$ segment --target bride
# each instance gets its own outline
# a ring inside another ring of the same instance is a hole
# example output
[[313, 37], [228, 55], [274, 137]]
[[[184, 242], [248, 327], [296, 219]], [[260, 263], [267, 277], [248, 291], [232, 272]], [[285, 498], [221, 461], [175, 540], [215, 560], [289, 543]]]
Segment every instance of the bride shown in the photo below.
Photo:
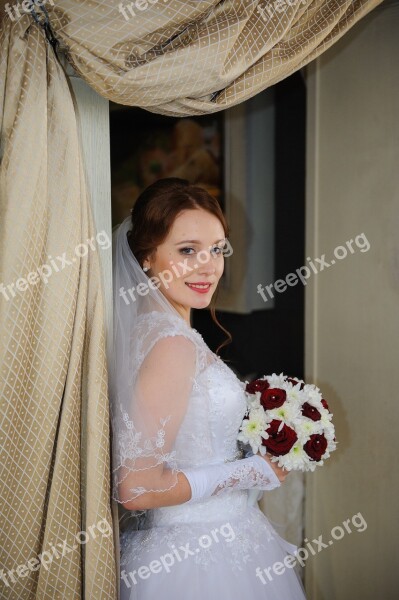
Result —
[[[294, 547], [279, 536], [257, 505], [256, 497], [281, 485], [287, 473], [270, 461], [268, 455], [241, 456], [237, 443], [237, 435], [245, 410], [245, 385], [219, 357], [209, 349], [199, 333], [190, 324], [191, 309], [202, 309], [209, 306], [223, 272], [227, 243], [228, 227], [218, 202], [203, 189], [176, 177], [156, 181], [140, 195], [131, 213], [114, 233], [113, 256], [114, 314], [113, 351], [110, 362], [110, 391], [113, 441], [113, 498], [123, 506], [125, 514], [134, 516], [120, 535], [121, 557], [120, 600], [186, 600], [243, 600], [298, 600], [306, 598], [295, 568]], [[212, 318], [219, 327], [213, 307]]]

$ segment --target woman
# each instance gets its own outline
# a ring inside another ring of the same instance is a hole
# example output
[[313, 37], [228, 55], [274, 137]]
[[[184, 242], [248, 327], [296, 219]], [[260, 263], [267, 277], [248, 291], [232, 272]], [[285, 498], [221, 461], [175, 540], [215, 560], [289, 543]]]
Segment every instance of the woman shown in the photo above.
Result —
[[[201, 336], [190, 324], [191, 309], [201, 309], [209, 306], [223, 272], [228, 233], [228, 227], [218, 202], [203, 189], [175, 177], [158, 181], [146, 189], [137, 200], [130, 217], [125, 220], [114, 235], [114, 341], [110, 372], [110, 387], [113, 433], [113, 496], [126, 510], [140, 516], [138, 529], [128, 528], [121, 533], [121, 600], [187, 599], [197, 600], [201, 598], [235, 600], [240, 598], [297, 600], [305, 597], [302, 585], [293, 568], [295, 561], [289, 554], [295, 547], [278, 536], [251, 495], [278, 487], [287, 475], [265, 456], [241, 456], [236, 439], [246, 406], [244, 385], [224, 362], [208, 348]], [[272, 568], [286, 559], [282, 567]]]

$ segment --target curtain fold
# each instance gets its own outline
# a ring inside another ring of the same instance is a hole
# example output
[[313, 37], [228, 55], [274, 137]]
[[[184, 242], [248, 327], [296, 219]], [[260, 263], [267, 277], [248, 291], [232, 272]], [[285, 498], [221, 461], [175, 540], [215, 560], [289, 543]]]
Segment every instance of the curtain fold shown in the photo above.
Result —
[[116, 564], [110, 505], [110, 486], [109, 421], [104, 330], [104, 311], [99, 254], [82, 163], [74, 105], [66, 77], [42, 31], [26, 14], [16, 24], [4, 19], [0, 31], [0, 105], [2, 109], [0, 147], [1, 309], [0, 450], [1, 491], [0, 510], [0, 597], [12, 599], [116, 598]]
[[78, 73], [101, 95], [117, 103], [142, 107], [153, 112], [177, 116], [203, 114], [222, 110], [244, 101], [303, 67], [327, 49], [382, 0], [221, 0], [199, 1], [193, 0], [135, 0], [92, 0], [88, 3], [77, 0], [62, 0], [53, 6], [48, 5], [51, 23], [71, 62]]

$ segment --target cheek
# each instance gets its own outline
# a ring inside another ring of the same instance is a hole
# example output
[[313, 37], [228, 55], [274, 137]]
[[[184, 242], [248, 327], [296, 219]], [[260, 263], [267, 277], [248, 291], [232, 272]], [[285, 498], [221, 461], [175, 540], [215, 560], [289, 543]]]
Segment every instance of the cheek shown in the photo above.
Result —
[[174, 276], [177, 281], [183, 281], [190, 278], [198, 272], [199, 262], [195, 256], [184, 256], [174, 260], [172, 269]]
[[218, 262], [216, 270], [216, 276], [218, 277], [218, 281], [222, 276], [224, 271], [224, 259], [225, 258], [221, 257]]
[[168, 272], [167, 278], [171, 277], [176, 278], [176, 273], [177, 271], [176, 266], [173, 266], [175, 263], [172, 253], [163, 256], [157, 263], [157, 268], [158, 272]]

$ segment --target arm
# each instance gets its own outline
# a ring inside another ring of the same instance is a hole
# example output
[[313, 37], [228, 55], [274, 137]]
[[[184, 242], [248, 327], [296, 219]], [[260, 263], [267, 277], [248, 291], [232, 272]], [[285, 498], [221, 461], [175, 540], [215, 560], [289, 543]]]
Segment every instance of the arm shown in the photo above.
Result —
[[185, 469], [184, 472], [190, 483], [192, 494], [189, 502], [193, 502], [197, 501], [232, 490], [248, 490], [252, 489], [263, 490], [271, 490], [280, 486], [285, 477], [285, 474], [280, 473], [281, 469], [275, 467], [268, 457], [259, 454], [228, 463], [219, 464], [210, 466], [191, 469]]
[[[253, 487], [257, 489], [273, 489], [279, 486], [288, 473], [270, 461], [269, 457], [259, 455], [239, 460], [228, 464], [216, 465], [181, 471], [177, 475], [177, 484], [163, 492], [149, 492], [138, 497], [133, 501], [125, 503], [124, 507], [129, 510], [142, 510], [165, 506], [175, 505], [198, 500], [220, 493], [224, 490], [231, 489], [249, 489]], [[165, 468], [160, 474], [160, 478], [164, 478], [163, 486], [167, 486], [171, 479], [171, 471]], [[261, 463], [265, 461], [266, 466]]]
[[[178, 431], [185, 415], [188, 401], [192, 388], [196, 364], [196, 349], [192, 341], [182, 335], [163, 337], [157, 341], [142, 363], [135, 386], [130, 416], [134, 425], [134, 440], [131, 433], [134, 459], [127, 460], [118, 472], [120, 501], [127, 510], [139, 510], [181, 503], [186, 501], [190, 496], [191, 491], [188, 481], [182, 473], [178, 473], [176, 468], [171, 468], [170, 457]], [[148, 440], [157, 440], [162, 442], [159, 448], [157, 443], [152, 442], [155, 450], [145, 453]]]
[[180, 504], [188, 501], [191, 496], [191, 488], [187, 477], [181, 472], [177, 472], [177, 483], [171, 483], [173, 479], [172, 473], [169, 469], [164, 469], [157, 474], [159, 478], [158, 482], [161, 486], [166, 488], [171, 485], [170, 489], [160, 492], [147, 492], [130, 501], [123, 503], [124, 508], [131, 510], [145, 510], [160, 507]]

